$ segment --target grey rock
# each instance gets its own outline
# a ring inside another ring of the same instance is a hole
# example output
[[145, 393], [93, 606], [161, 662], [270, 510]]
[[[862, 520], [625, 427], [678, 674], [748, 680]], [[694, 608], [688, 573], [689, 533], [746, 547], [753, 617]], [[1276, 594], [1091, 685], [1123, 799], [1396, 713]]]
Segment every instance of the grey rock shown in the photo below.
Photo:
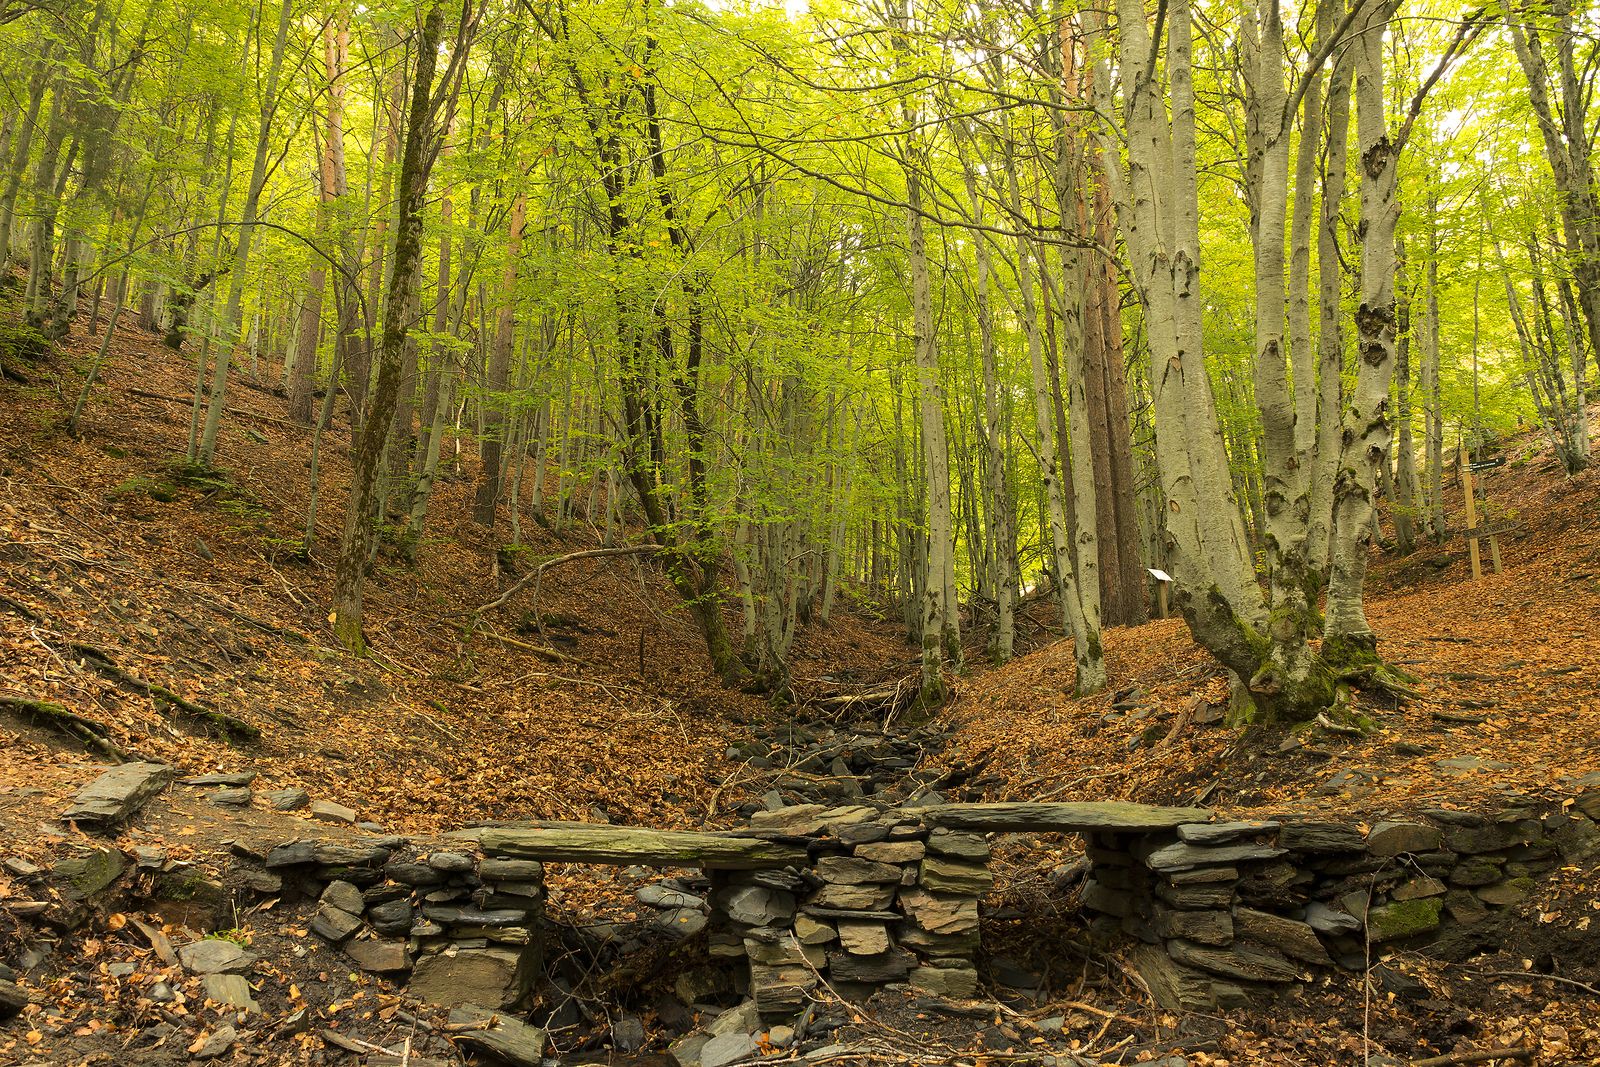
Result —
[[1153, 916], [1152, 928], [1162, 938], [1181, 938], [1211, 946], [1226, 946], [1232, 943], [1234, 936], [1234, 921], [1228, 912], [1219, 910], [1187, 911], [1158, 907]]
[[816, 862], [815, 873], [826, 882], [851, 885], [860, 884], [897, 883], [901, 877], [901, 869], [895, 865], [854, 856], [825, 856]]
[[837, 929], [840, 945], [848, 953], [855, 955], [876, 955], [889, 951], [891, 944], [887, 928], [884, 923], [854, 920], [840, 920]]
[[409, 861], [392, 860], [384, 866], [384, 875], [393, 880], [410, 886], [421, 887], [437, 885], [443, 883], [444, 875], [425, 864]]
[[79, 821], [99, 826], [110, 826], [121, 822], [138, 810], [176, 777], [177, 770], [169, 765], [147, 762], [132, 762], [109, 769], [79, 791], [73, 802], [62, 815], [63, 820]]
[[[479, 877], [486, 881], [543, 882], [543, 864], [537, 860], [513, 859], [490, 857], [480, 861], [478, 867]], [[631, 868], [627, 871], [646, 871], [653, 875], [655, 872], [650, 868]], [[628, 876], [625, 870], [624, 875], [635, 881], [639, 879], [635, 876]]]
[[361, 926], [361, 920], [359, 916], [330, 905], [323, 904], [318, 910], [308, 925], [312, 932], [330, 942], [339, 943], [353, 935]]
[[699, 1051], [699, 1067], [723, 1067], [743, 1061], [757, 1059], [760, 1055], [760, 1047], [756, 1039], [749, 1034], [737, 1033], [730, 1033], [713, 1037], [703, 1045]]
[[439, 871], [452, 874], [473, 871], [476, 866], [476, 860], [470, 855], [464, 853], [443, 851], [430, 854], [426, 861], [428, 866]]
[[888, 864], [910, 864], [920, 862], [927, 851], [925, 843], [920, 841], [885, 841], [857, 845], [854, 851], [856, 856], [862, 859]]
[[706, 905], [704, 898], [658, 885], [647, 885], [637, 890], [635, 895], [641, 904], [658, 909], [697, 909]]
[[659, 913], [652, 922], [652, 926], [676, 939], [685, 940], [698, 934], [706, 928], [708, 921], [706, 914], [697, 908], [672, 908]]
[[352, 825], [358, 820], [358, 814], [356, 810], [331, 801], [317, 800], [310, 803], [310, 815], [315, 820], [347, 825]]
[[198, 1050], [192, 1055], [195, 1060], [209, 1060], [218, 1058], [229, 1052], [238, 1041], [238, 1034], [234, 1026], [223, 1026], [209, 1035]]
[[753, 1033], [760, 1027], [761, 1021], [757, 1003], [752, 1000], [745, 1000], [738, 1005], [723, 1011], [707, 1024], [705, 1028], [707, 1033], [714, 1037], [732, 1033], [743, 1034]]
[[306, 790], [296, 787], [266, 792], [261, 795], [275, 811], [292, 811], [305, 807], [309, 802], [309, 796]]
[[968, 966], [953, 967], [917, 966], [909, 970], [908, 979], [913, 988], [938, 996], [954, 998], [970, 998], [976, 995], [978, 978], [976, 970]]
[[202, 980], [204, 996], [214, 1002], [250, 1012], [256, 1012], [260, 1010], [246, 979], [239, 974], [213, 973], [204, 975]]
[[973, 896], [983, 896], [993, 887], [994, 879], [986, 867], [951, 859], [937, 855], [928, 855], [920, 867], [919, 881], [922, 886], [931, 891]]
[[900, 893], [900, 903], [908, 922], [924, 932], [941, 935], [956, 935], [976, 931], [978, 926], [977, 901], [969, 898], [941, 897], [920, 889], [908, 889]]
[[990, 854], [989, 845], [982, 835], [973, 833], [959, 833], [944, 829], [938, 829], [931, 833], [926, 843], [926, 851], [940, 855], [956, 857], [976, 862], [985, 862]]
[[1391, 897], [1397, 901], [1403, 901], [1444, 894], [1447, 888], [1444, 883], [1430, 876], [1424, 875], [1410, 879], [1390, 891]]
[[1376, 856], [1389, 857], [1410, 853], [1422, 853], [1438, 848], [1442, 840], [1442, 832], [1436, 827], [1420, 823], [1380, 822], [1372, 827], [1367, 840], [1367, 850]]
[[10, 1019], [29, 1006], [31, 999], [12, 979], [0, 979], [0, 1020]]
[[750, 926], [768, 926], [787, 919], [795, 913], [796, 901], [792, 893], [755, 886], [739, 886], [720, 891], [715, 899], [720, 909], [732, 920]]
[[484, 947], [423, 956], [416, 964], [407, 987], [408, 995], [432, 1004], [448, 1007], [470, 1004], [492, 1004], [498, 1007], [508, 1006], [520, 1000], [527, 992], [534, 977], [531, 961], [524, 966], [522, 954], [509, 948]]
[[221, 806], [241, 807], [248, 806], [254, 797], [250, 788], [222, 788], [211, 795], [210, 799], [213, 804]]
[[361, 914], [365, 906], [365, 901], [361, 890], [348, 882], [334, 881], [329, 883], [319, 898], [319, 902], [339, 909], [354, 915]]
[[182, 779], [182, 784], [199, 787], [223, 786], [230, 787], [241, 787], [250, 785], [259, 774], [252, 770], [243, 772], [223, 773], [209, 773]]
[[1235, 822], [1184, 824], [1176, 828], [1180, 840], [1188, 844], [1210, 846], [1274, 834], [1280, 827], [1280, 823], [1265, 821], [1241, 821]]
[[200, 975], [223, 973], [243, 974], [259, 957], [231, 941], [214, 938], [193, 942], [178, 949], [179, 960], [187, 970]]
[[842, 910], [879, 911], [887, 910], [895, 895], [894, 885], [871, 884], [853, 885], [827, 884], [809, 897], [806, 904], [811, 907]]
[[65, 894], [69, 900], [83, 900], [97, 894], [111, 886], [122, 874], [127, 866], [126, 858], [120, 850], [113, 848], [92, 848], [83, 855], [59, 861], [52, 870], [52, 876], [67, 883]]
[[[540, 1067], [546, 1042], [545, 1032], [511, 1017], [470, 1004], [457, 1006], [450, 1014], [449, 1022], [460, 1029], [454, 1040], [470, 1047], [485, 1051], [517, 1067]], [[488, 1023], [486, 1027], [473, 1028], [474, 1023]]]
[[1272, 859], [1284, 854], [1285, 850], [1277, 847], [1252, 844], [1235, 844], [1216, 847], [1204, 847], [1178, 842], [1147, 852], [1144, 860], [1151, 868], [1161, 871], [1180, 871], [1205, 866], [1230, 866], [1240, 862]]
[[796, 916], [793, 929], [796, 939], [803, 945], [814, 945], [825, 944], [833, 940], [837, 935], [836, 928], [827, 922], [821, 921], [809, 914], [802, 913]]
[[384, 940], [356, 940], [345, 945], [343, 951], [364, 973], [387, 974], [403, 972], [411, 968], [411, 960], [404, 943]]
[[1286, 982], [1295, 980], [1299, 973], [1295, 965], [1267, 948], [1239, 943], [1228, 949], [1209, 948], [1181, 940], [1168, 942], [1167, 948], [1174, 962], [1224, 976], [1263, 982]]
[[638, 1016], [626, 1014], [618, 1017], [612, 1025], [611, 1040], [614, 1047], [623, 1052], [635, 1052], [642, 1048], [646, 1042], [646, 1034], [643, 1022]]
[[1266, 945], [1290, 957], [1321, 966], [1332, 966], [1333, 962], [1313, 927], [1304, 922], [1240, 906], [1233, 911], [1233, 927], [1240, 938]]
[[833, 952], [828, 954], [827, 959], [830, 980], [836, 982], [858, 982], [876, 984], [904, 980], [910, 968], [917, 960], [909, 953], [896, 948], [886, 952], [870, 956], [856, 955], [845, 952]]

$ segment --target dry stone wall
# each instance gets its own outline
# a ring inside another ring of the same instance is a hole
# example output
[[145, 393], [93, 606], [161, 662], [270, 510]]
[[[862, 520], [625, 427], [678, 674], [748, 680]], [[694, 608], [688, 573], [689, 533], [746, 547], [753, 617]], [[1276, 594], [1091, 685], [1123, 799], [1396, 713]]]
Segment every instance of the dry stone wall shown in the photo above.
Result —
[[1595, 781], [1568, 811], [1550, 804], [1512, 803], [1492, 815], [1433, 808], [1371, 824], [1285, 819], [1245, 822], [1183, 824], [1168, 832], [1142, 834], [1092, 833], [1086, 848], [1092, 867], [1081, 897], [1096, 930], [1138, 939], [1134, 962], [1159, 1002], [1171, 1009], [1224, 1009], [1245, 1006], [1276, 985], [1309, 979], [1323, 968], [1363, 969], [1370, 957], [1393, 946], [1427, 944], [1436, 955], [1459, 959], [1500, 944], [1509, 934], [1512, 909], [1536, 887], [1536, 879], [1562, 863], [1594, 863], [1600, 856], [1600, 781]]

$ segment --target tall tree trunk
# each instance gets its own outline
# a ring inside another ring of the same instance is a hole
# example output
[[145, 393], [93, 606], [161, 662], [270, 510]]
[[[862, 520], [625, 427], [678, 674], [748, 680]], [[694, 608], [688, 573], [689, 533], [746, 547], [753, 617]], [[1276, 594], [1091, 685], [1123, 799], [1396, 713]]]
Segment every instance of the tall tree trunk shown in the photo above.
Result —
[[505, 259], [499, 287], [500, 302], [485, 384], [486, 394], [481, 402], [484, 406], [484, 431], [481, 446], [482, 467], [474, 499], [473, 518], [481, 526], [492, 527], [501, 490], [502, 468], [505, 449], [503, 439], [508, 407], [506, 400], [516, 319], [518, 272], [526, 210], [526, 195], [519, 190], [515, 195], [509, 212]]
[[209, 402], [200, 439], [193, 451], [193, 461], [202, 466], [212, 465], [221, 417], [226, 404], [227, 381], [233, 350], [238, 341], [241, 317], [241, 299], [246, 282], [271, 143], [273, 118], [277, 109], [278, 87], [293, 9], [293, 0], [283, 0], [262, 96], [254, 162], [241, 218], [219, 351], [211, 375]]
[[378, 474], [400, 387], [402, 351], [408, 328], [405, 313], [418, 270], [423, 211], [428, 175], [426, 144], [430, 98], [443, 21], [442, 3], [434, 3], [425, 15], [416, 45], [416, 65], [408, 113], [397, 195], [399, 211], [382, 334], [373, 400], [354, 443], [351, 482], [334, 590], [334, 631], [343, 646], [358, 653], [366, 648], [363, 627], [365, 577], [373, 534]]

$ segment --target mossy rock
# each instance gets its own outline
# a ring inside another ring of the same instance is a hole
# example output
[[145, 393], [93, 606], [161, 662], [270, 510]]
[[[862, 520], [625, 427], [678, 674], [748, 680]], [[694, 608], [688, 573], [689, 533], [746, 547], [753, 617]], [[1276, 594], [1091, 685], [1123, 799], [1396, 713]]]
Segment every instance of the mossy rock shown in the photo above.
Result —
[[1375, 943], [1405, 939], [1431, 932], [1439, 928], [1443, 899], [1438, 896], [1390, 903], [1373, 909], [1367, 913], [1367, 929], [1370, 940]]
[[70, 899], [81, 900], [95, 895], [106, 889], [120, 877], [127, 865], [126, 857], [117, 849], [101, 848], [80, 857], [64, 860], [54, 867], [53, 874], [67, 882], [66, 894]]

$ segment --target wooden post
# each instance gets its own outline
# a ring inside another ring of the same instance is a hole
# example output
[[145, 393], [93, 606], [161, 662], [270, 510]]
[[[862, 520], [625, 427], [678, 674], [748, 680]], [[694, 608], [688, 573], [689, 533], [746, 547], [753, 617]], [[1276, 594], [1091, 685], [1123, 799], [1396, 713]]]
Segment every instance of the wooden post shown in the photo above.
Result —
[[1155, 568], [1147, 568], [1147, 573], [1157, 582], [1157, 601], [1158, 617], [1165, 620], [1169, 615], [1168, 595], [1168, 588], [1171, 578], [1165, 571]]
[[[1458, 449], [1458, 459], [1463, 487], [1466, 524], [1469, 531], [1478, 526], [1472, 476], [1466, 448], [1462, 444]], [[1479, 540], [1475, 537], [1469, 537], [1469, 553], [1473, 581], [1479, 580], [1482, 576]]]

